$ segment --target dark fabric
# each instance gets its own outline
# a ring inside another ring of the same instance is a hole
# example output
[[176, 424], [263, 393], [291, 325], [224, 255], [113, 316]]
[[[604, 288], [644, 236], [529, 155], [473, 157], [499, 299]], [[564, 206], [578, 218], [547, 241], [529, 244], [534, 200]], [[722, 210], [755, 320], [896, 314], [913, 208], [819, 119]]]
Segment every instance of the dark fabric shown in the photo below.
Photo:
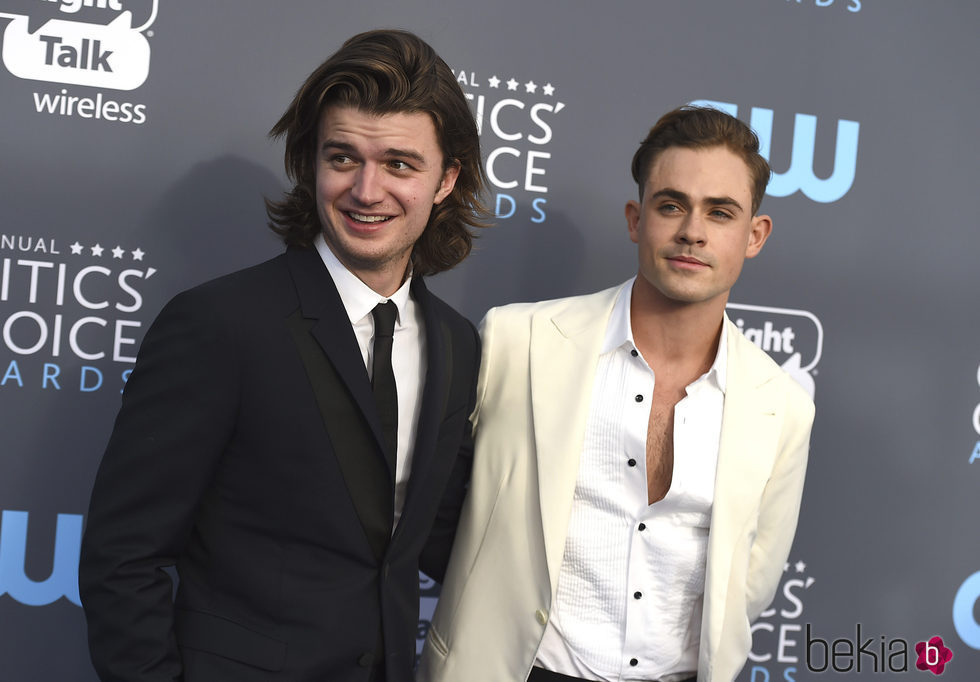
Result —
[[387, 301], [378, 305], [371, 311], [375, 322], [372, 373], [372, 388], [379, 413], [389, 466], [394, 472], [396, 465], [398, 418], [398, 403], [396, 383], [392, 365], [393, 333], [398, 310], [393, 302]]
[[[545, 670], [537, 667], [533, 667], [530, 674], [527, 679], [527, 682], [586, 682], [581, 678], [569, 676]], [[696, 676], [691, 677], [680, 681], [682, 682], [697, 682]]]
[[[411, 682], [415, 656], [420, 568], [438, 581], [443, 577], [468, 479], [472, 453], [468, 416], [473, 410], [480, 342], [473, 325], [429, 293], [420, 278], [411, 283], [425, 321], [427, 372], [405, 505], [398, 527], [392, 532], [394, 473], [387, 461], [381, 420], [360, 351], [338, 294], [316, 250], [291, 247], [279, 257], [180, 294], [166, 306], [146, 334], [93, 488], [78, 575], [93, 661], [102, 680], [134, 682], [368, 682], [381, 659], [384, 682]], [[180, 584], [174, 601], [167, 566], [176, 566]]]

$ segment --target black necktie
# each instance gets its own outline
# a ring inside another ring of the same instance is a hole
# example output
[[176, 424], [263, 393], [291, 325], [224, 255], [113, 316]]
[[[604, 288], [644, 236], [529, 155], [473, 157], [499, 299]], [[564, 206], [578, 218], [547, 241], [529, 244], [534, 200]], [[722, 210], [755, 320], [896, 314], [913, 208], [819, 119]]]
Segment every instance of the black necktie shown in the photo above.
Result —
[[396, 384], [391, 361], [394, 325], [397, 312], [396, 305], [388, 301], [377, 305], [372, 311], [375, 327], [374, 352], [372, 374], [372, 387], [381, 420], [382, 431], [386, 447], [386, 456], [393, 471], [396, 463], [397, 441], [398, 405]]

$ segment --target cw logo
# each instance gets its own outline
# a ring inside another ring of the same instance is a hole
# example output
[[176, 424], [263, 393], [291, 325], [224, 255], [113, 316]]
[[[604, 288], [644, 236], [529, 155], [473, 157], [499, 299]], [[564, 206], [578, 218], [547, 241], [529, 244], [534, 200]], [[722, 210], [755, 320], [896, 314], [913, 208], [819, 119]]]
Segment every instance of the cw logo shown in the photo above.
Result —
[[[811, 200], [822, 203], [829, 203], [839, 200], [849, 191], [855, 180], [859, 130], [859, 123], [851, 120], [838, 120], [834, 167], [831, 176], [825, 179], [816, 177], [813, 168], [817, 120], [817, 116], [796, 113], [790, 169], [782, 173], [774, 172], [765, 194], [776, 197], [788, 196], [799, 190]], [[771, 157], [771, 143], [774, 111], [754, 106], [751, 111], [750, 125], [760, 139], [760, 154], [769, 161]], [[737, 117], [738, 105], [705, 99], [693, 101], [691, 105], [715, 108]]]
[[41, 606], [51, 604], [63, 596], [76, 605], [81, 605], [78, 589], [78, 566], [82, 533], [83, 516], [73, 514], [58, 514], [54, 547], [53, 566], [50, 576], [42, 581], [36, 581], [26, 576], [25, 567], [27, 540], [28, 512], [3, 510], [0, 516], [0, 596], [6, 593], [17, 601], [30, 606]]

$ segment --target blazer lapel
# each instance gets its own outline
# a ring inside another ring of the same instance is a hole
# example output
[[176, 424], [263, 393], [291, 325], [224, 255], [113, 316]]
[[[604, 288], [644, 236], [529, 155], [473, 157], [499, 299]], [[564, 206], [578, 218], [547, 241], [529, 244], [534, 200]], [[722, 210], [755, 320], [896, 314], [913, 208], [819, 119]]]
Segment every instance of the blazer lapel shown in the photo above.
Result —
[[778, 396], [770, 389], [775, 369], [759, 361], [755, 353], [746, 351], [746, 344], [751, 345], [730, 321], [725, 320], [729, 351], [725, 399], [709, 539], [705, 595], [705, 622], [709, 647], [713, 652], [722, 641], [722, 628], [727, 600], [732, 563], [740, 537], [756, 508], [771, 471], [777, 448], [778, 432], [776, 416]]
[[380, 422], [366, 370], [350, 323], [336, 287], [315, 250], [290, 247], [287, 251], [287, 259], [301, 307], [286, 320], [311, 382], [321, 415], [354, 505], [376, 557], [382, 557], [391, 535], [394, 478], [385, 458]]
[[426, 368], [421, 406], [412, 458], [412, 469], [401, 519], [395, 534], [404, 527], [408, 511], [428, 480], [427, 472], [435, 457], [435, 447], [442, 418], [445, 413], [452, 378], [453, 354], [450, 330], [439, 314], [421, 277], [415, 277], [411, 286], [412, 296], [421, 309], [425, 326]]
[[552, 315], [554, 308], [548, 307], [532, 316], [530, 338], [530, 384], [540, 503], [547, 564], [553, 589], [559, 574], [591, 401], [597, 363], [608, 319], [620, 287], [616, 287], [594, 295], [570, 300], [572, 304]]

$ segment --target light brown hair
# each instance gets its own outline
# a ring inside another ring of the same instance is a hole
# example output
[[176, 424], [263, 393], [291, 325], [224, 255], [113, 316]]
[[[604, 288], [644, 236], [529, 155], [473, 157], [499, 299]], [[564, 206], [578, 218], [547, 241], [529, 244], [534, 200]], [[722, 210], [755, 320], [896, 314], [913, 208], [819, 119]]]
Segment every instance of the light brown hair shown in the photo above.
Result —
[[769, 163], [759, 154], [759, 139], [745, 123], [726, 113], [712, 108], [685, 106], [673, 110], [662, 116], [651, 129], [632, 159], [631, 169], [634, 180], [638, 183], [641, 200], [650, 171], [659, 154], [671, 147], [698, 149], [723, 145], [743, 159], [749, 169], [752, 195], [752, 215], [757, 215], [771, 174]]

